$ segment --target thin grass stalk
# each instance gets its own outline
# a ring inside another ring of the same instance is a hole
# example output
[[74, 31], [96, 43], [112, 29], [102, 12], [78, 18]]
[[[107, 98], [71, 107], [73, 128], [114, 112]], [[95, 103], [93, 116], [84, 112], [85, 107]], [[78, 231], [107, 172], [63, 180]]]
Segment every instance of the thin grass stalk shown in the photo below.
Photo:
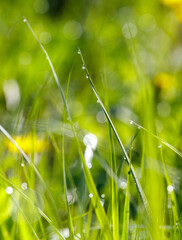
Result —
[[20, 147], [17, 143], [11, 136], [4, 128], [1, 124], [0, 126], [0, 130], [9, 140], [16, 148], [18, 151], [22, 156], [25, 161], [28, 162], [28, 163], [34, 170], [36, 174], [40, 180], [48, 194], [49, 197], [55, 209], [56, 215], [57, 213], [57, 209], [53, 198], [52, 197], [52, 196], [45, 183], [41, 175], [36, 167], [33, 163], [28, 157], [25, 153]]
[[[100, 105], [113, 131], [120, 146], [127, 162], [129, 166], [129, 163], [130, 161], [127, 153], [116, 130], [112, 121], [107, 111], [98, 94], [95, 87], [90, 75], [87, 68], [82, 54], [80, 48], [78, 51], [79, 55], [80, 54], [83, 65], [86, 72], [86, 78], [88, 79], [94, 93], [97, 99], [97, 101]], [[148, 202], [143, 190], [137, 177], [134, 170], [133, 166], [131, 164], [131, 172], [135, 183], [137, 188], [137, 190], [142, 201], [146, 210], [147, 214], [149, 218], [149, 220], [151, 216], [149, 207]]]
[[60, 232], [54, 225], [54, 224], [50, 218], [38, 207], [37, 207], [31, 199], [25, 194], [15, 185], [9, 180], [0, 173], [0, 177], [3, 181], [7, 183], [11, 186], [26, 200], [37, 210], [37, 214], [38, 212], [50, 225], [54, 227], [54, 230], [58, 233], [59, 237], [63, 240], [65, 240], [65, 239]]
[[132, 124], [138, 127], [138, 128], [143, 130], [153, 137], [160, 141], [160, 143], [166, 146], [176, 153], [178, 155], [181, 157], [182, 157], [182, 152], [181, 152], [170, 144], [163, 139], [149, 131], [149, 130], [140, 125], [132, 120], [130, 120], [130, 124]]
[[[64, 192], [65, 201], [66, 205], [66, 208], [68, 216], [68, 222], [70, 234], [70, 239], [73, 240], [74, 238], [74, 234], [73, 223], [71, 213], [70, 207], [68, 202], [67, 193], [67, 185], [66, 178], [65, 161], [64, 144], [64, 133], [62, 136], [62, 160], [63, 176]], [[63, 120], [63, 124], [65, 124], [66, 118], [66, 111], [64, 107]], [[67, 96], [69, 84], [71, 75], [69, 75], [67, 86], [66, 99], [67, 102]]]
[[77, 145], [81, 160], [82, 161], [85, 178], [89, 192], [93, 194], [92, 201], [93, 206], [97, 217], [104, 234], [105, 238], [105, 239], [109, 240], [113, 239], [109, 224], [109, 222], [104, 210], [104, 209], [101, 204], [99, 195], [91, 174], [86, 164], [84, 156], [81, 147], [75, 128], [72, 122], [71, 116], [68, 105], [61, 86], [58, 79], [57, 75], [55, 71], [52, 63], [46, 51], [43, 46], [38, 39], [26, 18], [24, 18], [24, 21], [27, 25], [35, 38], [39, 44], [42, 50], [45, 54], [50, 66], [55, 80], [62, 97], [63, 101], [68, 117], [68, 119], [72, 128]]
[[32, 231], [36, 238], [37, 239], [39, 240], [39, 238], [36, 232], [31, 224], [26, 216], [21, 208], [18, 203], [15, 199], [16, 198], [12, 197], [13, 201], [19, 210], [22, 214], [28, 225]]
[[[110, 153], [110, 167], [112, 171], [111, 174], [112, 198], [112, 217], [113, 235], [113, 239], [115, 240], [119, 240], [119, 214], [118, 197], [118, 188], [117, 181], [115, 181], [114, 177], [117, 173], [116, 166], [116, 162], [115, 153], [114, 142], [110, 125], [108, 124], [109, 133], [109, 137]], [[114, 173], [114, 176], [112, 176], [112, 173]]]
[[[179, 229], [181, 232], [181, 224], [179, 220], [178, 207], [176, 198], [175, 193], [173, 190], [169, 193], [168, 193], [171, 200], [171, 207], [173, 214], [172, 213], [173, 217], [173, 222], [174, 230], [175, 234]], [[166, 166], [165, 159], [164, 161], [163, 151], [161, 147], [160, 150], [161, 158], [162, 162], [164, 171], [167, 184], [167, 186], [172, 186], [172, 184], [169, 176], [168, 173]]]
[[[129, 230], [129, 220], [130, 208], [129, 210], [130, 200], [129, 196], [130, 192], [130, 180], [131, 164], [131, 149], [130, 152], [130, 162], [128, 167], [127, 184], [125, 200], [124, 206], [123, 223], [122, 240], [128, 240]], [[131, 144], [131, 148], [132, 150], [132, 146]]]
[[86, 240], [88, 240], [89, 239], [90, 231], [92, 216], [93, 208], [92, 203], [90, 203], [89, 210], [89, 212], [87, 216], [86, 232]]

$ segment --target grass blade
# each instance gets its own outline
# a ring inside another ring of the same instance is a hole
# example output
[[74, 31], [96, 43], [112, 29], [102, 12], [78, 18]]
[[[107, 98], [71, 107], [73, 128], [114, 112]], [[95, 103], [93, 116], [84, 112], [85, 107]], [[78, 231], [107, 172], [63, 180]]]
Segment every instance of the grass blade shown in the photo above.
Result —
[[[172, 202], [171, 206], [173, 214], [173, 222], [172, 226], [174, 226], [174, 232], [179, 231], [177, 230], [178, 228], [181, 232], [181, 224], [179, 220], [178, 207], [175, 194], [173, 190], [168, 192], [169, 196], [171, 199], [171, 204]], [[164, 170], [165, 178], [166, 178], [167, 186], [172, 186], [172, 184], [169, 176], [167, 171], [166, 164], [164, 159], [163, 152], [162, 148], [160, 148], [161, 158]]]
[[[129, 197], [130, 189], [130, 179], [131, 163], [131, 150], [130, 153], [130, 162], [128, 167], [127, 184], [125, 200], [124, 206], [123, 221], [123, 227], [122, 236], [122, 240], [128, 240], [129, 228], [129, 212], [130, 214], [129, 209], [130, 201]], [[132, 147], [131, 148], [132, 150]]]
[[181, 157], [182, 157], [182, 152], [181, 152], [177, 149], [161, 138], [151, 132], [147, 129], [142, 126], [131, 120], [130, 119], [130, 124], [133, 124], [139, 128], [143, 130], [155, 138], [161, 142], [159, 143], [161, 143], [169, 148], [173, 151], [178, 155]]
[[61, 234], [59, 230], [55, 227], [53, 222], [52, 221], [40, 208], [36, 206], [30, 198], [25, 194], [15, 185], [0, 173], [0, 177], [3, 181], [7, 183], [11, 186], [26, 200], [36, 209], [37, 209], [37, 211], [50, 225], [54, 227], [55, 230], [59, 235], [62, 240], [66, 240], [65, 239]]
[[[68, 221], [70, 234], [70, 238], [71, 240], [74, 239], [74, 234], [73, 223], [71, 213], [70, 207], [68, 201], [67, 194], [68, 196], [67, 191], [66, 174], [65, 165], [65, 161], [64, 144], [64, 133], [62, 136], [62, 152], [63, 174], [64, 193], [66, 205], [66, 209], [68, 214]], [[67, 101], [67, 96], [68, 92], [69, 84], [71, 76], [71, 72], [70, 72], [67, 85], [66, 97], [65, 98]], [[65, 124], [66, 116], [66, 110], [64, 106], [63, 120], [63, 124]]]
[[55, 80], [62, 97], [64, 104], [68, 117], [68, 119], [72, 128], [77, 145], [81, 160], [83, 165], [83, 169], [85, 177], [86, 182], [89, 192], [93, 194], [93, 197], [91, 198], [94, 209], [102, 230], [104, 234], [105, 239], [109, 240], [113, 239], [108, 220], [104, 209], [102, 206], [98, 192], [91, 174], [86, 164], [84, 156], [82, 151], [77, 133], [74, 126], [72, 122], [71, 115], [68, 106], [67, 102], [60, 84], [52, 63], [46, 51], [43, 46], [38, 39], [26, 18], [24, 18], [24, 21], [27, 25], [35, 38], [39, 44], [42, 50], [45, 54], [50, 66]]
[[[107, 111], [98, 94], [95, 87], [90, 75], [87, 68], [83, 57], [79, 48], [79, 54], [80, 54], [83, 65], [86, 72], [87, 79], [88, 79], [94, 93], [102, 109], [103, 110], [106, 117], [114, 133], [121, 148], [125, 157], [127, 163], [129, 164], [130, 161], [127, 153], [116, 130], [112, 121]], [[143, 202], [144, 205], [149, 218], [150, 218], [150, 212], [148, 202], [145, 195], [143, 190], [136, 175], [132, 165], [131, 166], [131, 172], [134, 180], [140, 197]]]
[[17, 143], [11, 136], [4, 128], [4, 126], [3, 128], [1, 124], [0, 126], [0, 130], [9, 140], [17, 149], [22, 156], [25, 161], [29, 163], [29, 164], [34, 170], [36, 174], [42, 183], [47, 192], [50, 199], [53, 204], [53, 205], [55, 209], [57, 214], [57, 209], [51, 194], [46, 185], [44, 181], [37, 168], [36, 167], [28, 157], [25, 153], [20, 147]]
[[[112, 171], [111, 173], [111, 177], [112, 195], [112, 214], [113, 232], [113, 239], [115, 240], [119, 240], [119, 213], [118, 196], [118, 188], [117, 181], [115, 181], [114, 177], [117, 173], [116, 164], [115, 151], [114, 146], [114, 142], [112, 134], [110, 125], [108, 123], [109, 132], [109, 136], [110, 154], [110, 166]], [[114, 173], [114, 176], [112, 176], [112, 173]]]

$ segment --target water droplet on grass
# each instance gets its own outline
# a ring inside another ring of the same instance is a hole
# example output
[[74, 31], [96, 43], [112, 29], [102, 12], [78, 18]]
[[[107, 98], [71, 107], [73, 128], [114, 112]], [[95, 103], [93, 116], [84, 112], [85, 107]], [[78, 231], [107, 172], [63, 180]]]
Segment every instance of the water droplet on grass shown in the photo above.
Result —
[[86, 134], [83, 139], [83, 141], [86, 147], [88, 146], [92, 148], [91, 149], [95, 150], [97, 145], [97, 139], [96, 135], [95, 135], [91, 133], [87, 134]]
[[87, 165], [88, 169], [91, 169], [92, 167], [92, 163], [88, 162]]
[[82, 51], [78, 50], [78, 54], [81, 54], [81, 52]]
[[83, 63], [82, 68], [82, 69], [86, 69], [85, 65]]
[[103, 207], [104, 205], [104, 199], [101, 199], [100, 202]]
[[93, 194], [91, 192], [89, 195], [89, 198], [92, 198], [93, 196]]
[[11, 195], [13, 192], [13, 188], [10, 186], [9, 185], [6, 189], [6, 193], [9, 195]]
[[88, 73], [86, 76], [87, 80], [89, 77]]
[[130, 122], [131, 126], [133, 123], [133, 121], [131, 119]]
[[171, 193], [174, 189], [175, 188], [171, 185], [168, 185], [167, 188], [168, 193], [171, 194]]
[[21, 163], [21, 167], [24, 167], [24, 163]]
[[22, 190], [26, 190], [27, 188], [27, 183], [25, 182], [24, 181], [21, 185]]
[[158, 147], [158, 148], [162, 148], [162, 144], [161, 143]]

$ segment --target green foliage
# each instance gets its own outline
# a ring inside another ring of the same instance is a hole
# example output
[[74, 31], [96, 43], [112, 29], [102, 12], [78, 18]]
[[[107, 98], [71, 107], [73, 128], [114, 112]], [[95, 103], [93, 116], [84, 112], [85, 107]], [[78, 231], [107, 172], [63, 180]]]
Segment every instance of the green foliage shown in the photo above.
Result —
[[0, 206], [1, 211], [0, 226], [0, 239], [41, 239], [45, 240], [66, 239], [106, 239], [110, 240], [141, 239], [182, 239], [181, 216], [182, 205], [181, 178], [182, 137], [181, 132], [182, 121], [181, 106], [182, 87], [181, 80], [181, 12], [182, 6], [181, 1], [166, 0], [142, 1], [123, 1], [115, 0], [111, 2], [99, 0], [77, 1], [40, 0], [26, 1], [19, 0], [14, 2], [10, 1], [0, 1], [0, 62], [1, 66], [0, 81], [0, 111], [1, 115], [0, 130], [1, 151], [0, 160]]

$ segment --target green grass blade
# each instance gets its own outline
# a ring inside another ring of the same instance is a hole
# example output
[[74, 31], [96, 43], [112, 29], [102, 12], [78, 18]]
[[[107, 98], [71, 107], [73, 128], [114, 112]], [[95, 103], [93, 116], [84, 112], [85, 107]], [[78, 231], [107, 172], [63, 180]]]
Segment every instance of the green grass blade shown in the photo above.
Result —
[[178, 155], [181, 157], [182, 157], [182, 152], [181, 152], [170, 144], [161, 138], [151, 132], [147, 129], [142, 126], [131, 120], [130, 119], [130, 124], [132, 124], [136, 126], [140, 129], [144, 130], [146, 132], [150, 135], [154, 137], [155, 138], [161, 142], [159, 143], [161, 143], [169, 148], [173, 151]]
[[88, 216], [87, 217], [86, 232], [86, 239], [88, 240], [89, 239], [90, 231], [92, 216], [93, 208], [92, 203], [90, 203]]
[[[173, 224], [171, 225], [174, 225], [174, 229], [176, 232], [177, 228], [181, 231], [181, 224], [179, 220], [178, 207], [176, 198], [175, 193], [173, 190], [168, 193], [170, 196], [172, 204], [171, 205], [172, 210], [173, 214]], [[163, 154], [163, 150], [164, 149], [160, 148], [161, 158], [164, 170], [165, 178], [166, 178], [167, 186], [172, 186], [172, 184], [169, 176], [168, 173], [166, 166], [166, 165]]]
[[22, 156], [25, 161], [29, 163], [29, 164], [34, 170], [36, 174], [40, 180], [48, 194], [49, 197], [51, 201], [52, 202], [55, 209], [56, 214], [57, 213], [57, 209], [54, 201], [51, 194], [46, 185], [41, 175], [36, 167], [33, 163], [28, 157], [25, 153], [17, 143], [11, 136], [2, 126], [1, 124], [0, 126], [0, 130], [9, 140], [17, 149]]
[[109, 133], [109, 137], [110, 153], [110, 164], [112, 172], [115, 174], [113, 177], [111, 172], [111, 174], [112, 198], [112, 215], [113, 233], [113, 239], [115, 240], [119, 240], [119, 213], [118, 196], [118, 188], [117, 181], [115, 181], [114, 177], [117, 174], [116, 161], [115, 155], [114, 142], [110, 125], [108, 124]]
[[72, 128], [77, 144], [78, 149], [83, 166], [83, 169], [85, 177], [86, 182], [89, 192], [93, 194], [92, 201], [93, 206], [97, 217], [104, 235], [105, 239], [110, 240], [112, 239], [112, 235], [107, 217], [104, 209], [101, 204], [99, 195], [90, 171], [87, 166], [85, 160], [80, 144], [78, 136], [74, 126], [72, 122], [71, 115], [68, 106], [67, 102], [60, 84], [58, 78], [51, 61], [46, 51], [43, 46], [38, 39], [26, 18], [24, 18], [24, 20], [32, 33], [34, 37], [37, 41], [45, 54], [50, 66], [55, 80], [61, 94], [64, 104], [68, 117], [68, 119]]
[[60, 232], [55, 226], [51, 219], [38, 207], [37, 207], [31, 199], [25, 194], [14, 184], [4, 176], [2, 176], [4, 175], [0, 173], [0, 178], [6, 183], [7, 183], [14, 189], [26, 200], [36, 209], [37, 209], [37, 211], [50, 225], [54, 227], [55, 230], [58, 234], [62, 240], [66, 240], [65, 239]]
[[[79, 48], [79, 53], [81, 57], [82, 62], [84, 66], [84, 68], [86, 72], [86, 76], [89, 81], [89, 82], [96, 97], [98, 102], [100, 105], [113, 131], [120, 146], [122, 150], [125, 157], [127, 163], [129, 164], [130, 161], [127, 153], [116, 130], [112, 121], [98, 94], [95, 87], [90, 75], [87, 68], [83, 57]], [[145, 195], [143, 190], [137, 177], [134, 170], [132, 164], [131, 167], [131, 172], [134, 180], [140, 197], [143, 202], [144, 205], [147, 212], [149, 219], [151, 215], [150, 212], [148, 202]]]
[[17, 207], [20, 211], [22, 214], [28, 225], [32, 231], [36, 238], [36, 239], [40, 239], [39, 238], [33, 227], [25, 215], [23, 211], [14, 197], [12, 197], [13, 200]]
[[[74, 234], [73, 223], [71, 213], [70, 207], [68, 202], [67, 193], [67, 187], [66, 178], [65, 161], [64, 144], [64, 133], [62, 136], [62, 153], [63, 169], [63, 176], [64, 192], [65, 199], [67, 214], [68, 212], [68, 221], [70, 234], [70, 238], [71, 240], [74, 239]], [[67, 98], [68, 92], [69, 84], [71, 76], [71, 72], [70, 72], [67, 85], [66, 97], [65, 98], [67, 102]], [[63, 124], [65, 124], [66, 116], [66, 110], [64, 107], [63, 120]]]
[[[127, 184], [125, 200], [124, 206], [123, 221], [122, 238], [122, 240], [128, 240], [129, 228], [129, 214], [130, 212], [129, 207], [130, 201], [129, 197], [130, 191], [130, 180], [131, 164], [131, 150], [130, 152], [130, 162], [128, 167]], [[132, 147], [131, 148], [132, 150]]]

